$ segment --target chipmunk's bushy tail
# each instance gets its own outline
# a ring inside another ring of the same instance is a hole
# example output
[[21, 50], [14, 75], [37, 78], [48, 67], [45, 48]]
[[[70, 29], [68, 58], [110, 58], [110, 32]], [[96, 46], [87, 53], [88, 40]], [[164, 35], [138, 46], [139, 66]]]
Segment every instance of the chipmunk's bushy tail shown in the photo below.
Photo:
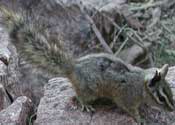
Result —
[[60, 70], [67, 75], [71, 74], [73, 72], [74, 68], [74, 61], [69, 54], [64, 51], [63, 43], [61, 39], [61, 36], [58, 36], [50, 35], [47, 29], [43, 29], [42, 21], [40, 20], [37, 21], [36, 19], [31, 17], [26, 14], [22, 14], [16, 13], [2, 6], [0, 6], [0, 13], [2, 17], [2, 21], [8, 29], [12, 43], [16, 46], [18, 52], [25, 60], [30, 62], [30, 63], [55, 75], [61, 72], [58, 70]]
[[8, 9], [4, 6], [0, 5], [0, 10], [1, 22], [4, 26], [5, 25], [9, 32], [13, 32], [11, 31], [18, 29], [22, 24], [23, 26], [22, 22], [23, 24], [23, 20], [22, 16], [18, 15], [20, 14], [15, 13], [11, 10]]

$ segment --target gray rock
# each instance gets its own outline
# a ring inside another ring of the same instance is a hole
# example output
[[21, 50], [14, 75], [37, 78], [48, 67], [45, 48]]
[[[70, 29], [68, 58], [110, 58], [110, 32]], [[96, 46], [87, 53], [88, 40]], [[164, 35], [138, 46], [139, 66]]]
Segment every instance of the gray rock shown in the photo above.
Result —
[[9, 43], [9, 38], [7, 32], [5, 32], [5, 31], [1, 26], [0, 28], [0, 44], [1, 42], [0, 47], [0, 60], [6, 64], [6, 66], [9, 62], [11, 54], [7, 47]]
[[0, 111], [5, 108], [9, 106], [11, 103], [11, 101], [8, 95], [4, 86], [8, 85], [7, 84], [7, 67], [1, 60], [0, 62]]
[[169, 82], [171, 86], [172, 92], [173, 90], [173, 94], [174, 96], [173, 95], [175, 101], [175, 76], [174, 78], [175, 74], [175, 65], [173, 68], [172, 66], [169, 70], [168, 74], [166, 78]]
[[7, 108], [11, 103], [11, 101], [3, 85], [1, 83], [0, 85], [0, 111], [3, 109]]
[[29, 116], [32, 110], [33, 105], [31, 100], [28, 98], [24, 96], [22, 96], [18, 98], [14, 101], [14, 103], [9, 106], [9, 107], [5, 109], [0, 112], [0, 125], [26, 125], [27, 121], [27, 118], [29, 118]]
[[[118, 57], [120, 58], [129, 64], [135, 65], [139, 65], [137, 66], [144, 68], [142, 67], [146, 68], [145, 67], [147, 68], [150, 67], [150, 63], [148, 59], [146, 59], [147, 57], [147, 55], [141, 47], [137, 45], [134, 45], [130, 47], [126, 49], [125, 49], [119, 53]], [[151, 49], [151, 45], [153, 44], [146, 42], [144, 44], [147, 49], [149, 50]], [[139, 63], [140, 61], [140, 64], [143, 64], [141, 65], [136, 64]]]
[[[2, 27], [4, 26], [0, 25], [0, 56], [0, 74], [1, 80], [0, 82], [6, 90], [14, 96], [12, 97], [17, 97], [15, 93], [16, 85], [16, 84], [19, 80], [19, 74], [17, 66], [18, 64], [18, 59], [15, 47], [10, 43], [10, 40], [7, 31]], [[2, 78], [3, 76], [3, 80]], [[7, 81], [4, 81], [5, 80]]]
[[10, 41], [8, 34], [4, 27], [0, 25], [0, 70], [0, 84], [2, 84], [4, 89], [9, 92], [9, 93], [14, 99], [20, 96], [26, 96], [30, 98], [36, 105], [38, 104], [40, 99], [43, 95], [43, 89], [44, 83], [47, 83], [47, 81], [43, 75], [41, 74], [45, 74], [42, 72], [38, 73], [32, 66], [28, 64], [19, 57], [17, 53], [16, 49]]
[[0, 59], [0, 76], [7, 76], [7, 67]]

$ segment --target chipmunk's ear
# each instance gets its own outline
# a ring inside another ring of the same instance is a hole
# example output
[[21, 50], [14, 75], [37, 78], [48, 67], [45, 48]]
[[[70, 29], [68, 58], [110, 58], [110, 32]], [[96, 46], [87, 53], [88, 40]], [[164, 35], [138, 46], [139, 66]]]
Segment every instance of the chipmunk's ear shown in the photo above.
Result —
[[161, 76], [159, 71], [156, 70], [155, 74], [151, 80], [150, 81], [148, 85], [150, 87], [154, 87], [156, 84], [157, 83], [161, 80]]
[[163, 65], [163, 66], [159, 71], [160, 74], [162, 78], [166, 78], [165, 77], [167, 74], [169, 66], [170, 65], [167, 64]]

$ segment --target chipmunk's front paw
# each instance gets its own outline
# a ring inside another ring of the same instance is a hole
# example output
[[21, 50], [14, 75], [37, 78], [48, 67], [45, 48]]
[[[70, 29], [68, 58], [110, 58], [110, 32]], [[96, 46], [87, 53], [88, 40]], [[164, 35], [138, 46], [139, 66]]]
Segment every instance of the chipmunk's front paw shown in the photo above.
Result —
[[82, 106], [81, 109], [83, 111], [91, 112], [95, 112], [95, 109], [90, 105], [80, 105]]

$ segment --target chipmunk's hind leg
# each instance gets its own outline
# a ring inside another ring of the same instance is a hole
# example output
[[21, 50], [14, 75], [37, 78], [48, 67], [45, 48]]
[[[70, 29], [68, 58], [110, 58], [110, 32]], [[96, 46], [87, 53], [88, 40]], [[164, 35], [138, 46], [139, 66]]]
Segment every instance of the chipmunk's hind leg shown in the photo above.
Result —
[[145, 123], [144, 119], [141, 118], [139, 112], [137, 108], [128, 108], [124, 110], [140, 125], [144, 125]]
[[138, 124], [139, 122], [139, 125], [141, 124], [142, 125], [145, 123], [143, 119], [141, 119], [139, 112], [138, 108], [139, 110], [138, 106], [127, 106], [122, 103], [117, 103], [117, 101], [115, 101], [118, 107], [119, 107], [125, 111], [127, 114], [128, 112], [128, 115], [132, 117]]

